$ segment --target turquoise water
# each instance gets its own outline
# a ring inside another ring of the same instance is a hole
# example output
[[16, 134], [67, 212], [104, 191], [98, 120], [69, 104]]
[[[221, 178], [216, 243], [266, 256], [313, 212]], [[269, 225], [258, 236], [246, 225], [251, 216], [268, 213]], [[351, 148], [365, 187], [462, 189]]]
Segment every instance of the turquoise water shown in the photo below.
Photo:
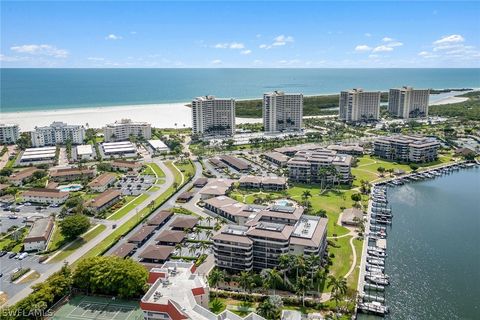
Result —
[[57, 189], [64, 192], [77, 191], [82, 189], [82, 185], [76, 184], [74, 185], [59, 186]]
[[0, 69], [0, 107], [2, 112], [41, 110], [67, 108], [181, 102], [190, 101], [193, 97], [209, 94], [226, 97], [243, 98], [260, 98], [264, 92], [276, 90], [314, 94], [337, 93], [341, 90], [356, 87], [374, 90], [386, 90], [392, 87], [407, 85], [424, 88], [443, 88], [480, 87], [480, 69]]
[[[388, 196], [394, 215], [392, 228], [388, 234], [388, 257], [386, 263], [386, 273], [390, 275], [391, 283], [386, 292], [386, 297], [391, 313], [385, 318], [394, 320], [411, 319], [443, 319], [447, 320], [462, 319], [480, 319], [480, 168], [463, 170], [431, 180], [427, 180], [389, 189]], [[374, 318], [360, 315], [359, 319]]]

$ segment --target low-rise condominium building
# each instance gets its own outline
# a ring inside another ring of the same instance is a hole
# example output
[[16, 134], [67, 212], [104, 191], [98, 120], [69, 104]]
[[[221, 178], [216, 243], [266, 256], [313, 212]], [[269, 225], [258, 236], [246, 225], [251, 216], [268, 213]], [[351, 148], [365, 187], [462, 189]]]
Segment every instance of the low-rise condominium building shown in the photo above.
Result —
[[122, 119], [121, 121], [117, 121], [111, 124], [108, 124], [103, 128], [105, 141], [108, 142], [115, 142], [128, 140], [131, 136], [138, 137], [146, 140], [151, 139], [151, 124], [144, 122], [135, 122], [129, 119]]
[[121, 200], [122, 193], [120, 190], [114, 189], [109, 189], [92, 199], [87, 202], [85, 206], [94, 212], [97, 213], [107, 209], [116, 203]]
[[435, 161], [438, 156], [438, 148], [440, 147], [440, 143], [434, 138], [419, 136], [396, 135], [388, 137], [383, 137], [379, 138], [374, 141], [374, 154], [379, 157], [390, 160], [405, 162], [421, 163]]
[[19, 139], [20, 135], [19, 130], [19, 126], [16, 124], [7, 124], [1, 123], [0, 126], [0, 144], [14, 144]]
[[390, 89], [389, 92], [388, 109], [389, 113], [399, 118], [407, 119], [412, 118], [422, 118], [428, 116], [429, 101], [430, 89], [415, 89], [411, 87], [404, 86], [404, 87], [396, 89]]
[[36, 188], [34, 189], [30, 189], [22, 193], [22, 197], [25, 202], [29, 202], [47, 204], [59, 205], [64, 203], [67, 199], [70, 193], [62, 191], [57, 189]]
[[353, 157], [350, 155], [340, 154], [335, 151], [327, 149], [319, 149], [311, 151], [309, 150], [303, 151], [298, 151], [293, 158], [288, 161], [287, 165], [289, 173], [289, 180], [302, 183], [319, 183], [323, 182], [332, 183], [349, 183], [351, 180], [351, 167], [353, 163]]
[[117, 176], [113, 173], [109, 173], [107, 172], [101, 174], [91, 181], [88, 185], [88, 186], [92, 191], [97, 192], [104, 192], [107, 188], [112, 186], [115, 182], [117, 180]]
[[94, 169], [80, 168], [64, 168], [62, 169], [55, 169], [50, 172], [50, 176], [52, 180], [57, 182], [72, 181], [78, 180], [89, 179], [95, 177], [96, 172]]
[[362, 122], [377, 121], [380, 116], [380, 105], [381, 93], [380, 91], [372, 92], [367, 92], [362, 89], [351, 89], [353, 90], [343, 91], [340, 93], [339, 104], [339, 119], [348, 122]]
[[31, 134], [32, 147], [54, 146], [58, 144], [66, 144], [68, 141], [75, 145], [76, 144], [83, 144], [85, 137], [85, 130], [84, 126], [80, 125], [69, 125], [65, 123], [61, 122], [53, 122], [51, 125], [42, 127], [35, 127], [35, 130]]
[[269, 132], [299, 131], [302, 127], [303, 111], [303, 94], [297, 94], [285, 93], [281, 91], [275, 91], [270, 93], [265, 93], [263, 97], [262, 113], [263, 117], [264, 131]]
[[46, 218], [42, 218], [35, 220], [32, 226], [24, 240], [24, 251], [42, 251], [46, 249], [53, 230], [54, 224], [54, 218], [50, 216]]
[[199, 136], [199, 138], [218, 137], [230, 137], [234, 135], [235, 131], [235, 99], [226, 99], [216, 98], [213, 96], [203, 96], [195, 98], [192, 102], [192, 121], [193, 133]]

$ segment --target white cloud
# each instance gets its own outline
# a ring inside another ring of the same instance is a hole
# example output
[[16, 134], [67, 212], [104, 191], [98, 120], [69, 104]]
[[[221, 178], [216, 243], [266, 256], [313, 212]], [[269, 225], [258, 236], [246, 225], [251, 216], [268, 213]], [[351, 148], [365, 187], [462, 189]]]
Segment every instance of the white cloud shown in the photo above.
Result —
[[370, 51], [373, 49], [367, 45], [358, 45], [355, 47], [355, 51], [360, 52], [365, 52]]
[[222, 64], [222, 60], [218, 59], [214, 59], [216, 60], [212, 60], [211, 63], [211, 64], [216, 65]]
[[252, 53], [252, 51], [248, 49], [246, 50], [242, 50], [240, 53], [244, 55], [248, 55]]
[[389, 42], [393, 41], [393, 39], [389, 37], [385, 37], [381, 40], [384, 42]]
[[131, 30], [130, 34], [134, 35], [138, 33], [136, 31], [132, 31]]
[[87, 60], [96, 62], [105, 61], [105, 58], [97, 57], [88, 57]]
[[288, 43], [294, 42], [294, 38], [291, 36], [280, 35], [276, 37], [275, 37], [274, 41], [272, 44], [272, 46], [283, 46], [287, 44]]
[[364, 36], [366, 37], [370, 37], [373, 35], [370, 33], [365, 33]]
[[40, 55], [49, 56], [57, 58], [67, 58], [69, 54], [68, 50], [58, 48], [54, 46], [45, 44], [39, 44], [41, 45], [33, 44], [28, 44], [30, 45], [12, 46], [10, 49], [15, 52], [20, 53], [35, 55]]
[[230, 44], [229, 47], [231, 49], [244, 49], [245, 47], [243, 43], [240, 43], [234, 42]]
[[403, 46], [403, 43], [398, 41], [393, 41], [386, 44], [386, 45], [390, 47], [396, 47]]
[[434, 45], [450, 44], [455, 43], [460, 43], [465, 41], [464, 37], [462, 35], [454, 34], [452, 35], [445, 36], [438, 40], [434, 41]]
[[213, 46], [214, 48], [219, 49], [244, 49], [245, 47], [244, 43], [234, 42], [229, 43], [228, 42], [224, 43], [218, 43]]
[[291, 36], [280, 35], [276, 37], [275, 37], [273, 41], [270, 45], [265, 44], [261, 44], [259, 47], [259, 48], [264, 49], [270, 49], [273, 47], [277, 47], [284, 46], [288, 43], [292, 43], [294, 42], [294, 38]]
[[112, 34], [110, 34], [106, 36], [105, 39], [108, 40], [118, 40], [122, 39], [122, 37], [118, 35]]
[[375, 59], [381, 57], [377, 54], [370, 54], [368, 57], [371, 59]]
[[260, 34], [256, 34], [256, 38], [261, 38], [263, 36]]
[[385, 45], [381, 45], [376, 47], [375, 47], [372, 52], [388, 52], [393, 51], [393, 48]]

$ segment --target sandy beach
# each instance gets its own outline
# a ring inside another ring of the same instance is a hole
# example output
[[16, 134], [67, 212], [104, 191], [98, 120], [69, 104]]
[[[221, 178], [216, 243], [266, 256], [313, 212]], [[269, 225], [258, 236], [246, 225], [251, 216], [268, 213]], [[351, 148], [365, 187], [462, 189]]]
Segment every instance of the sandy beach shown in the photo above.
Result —
[[[156, 104], [106, 107], [90, 108], [60, 109], [56, 110], [1, 113], [1, 118], [3, 123], [12, 123], [19, 124], [21, 131], [31, 131], [37, 126], [45, 126], [50, 124], [54, 121], [62, 121], [71, 124], [76, 124], [87, 125], [92, 128], [100, 128], [107, 124], [123, 119], [128, 118], [134, 121], [144, 121], [152, 124], [153, 127], [160, 128], [174, 128], [177, 123], [177, 128], [190, 127], [192, 122], [190, 108], [185, 105], [188, 103], [172, 103], [170, 104]], [[244, 123], [257, 123], [262, 121], [262, 119], [245, 119], [237, 118], [237, 124]]]
[[433, 102], [428, 105], [441, 105], [455, 103], [463, 102], [468, 100], [468, 98], [464, 97], [447, 97]]

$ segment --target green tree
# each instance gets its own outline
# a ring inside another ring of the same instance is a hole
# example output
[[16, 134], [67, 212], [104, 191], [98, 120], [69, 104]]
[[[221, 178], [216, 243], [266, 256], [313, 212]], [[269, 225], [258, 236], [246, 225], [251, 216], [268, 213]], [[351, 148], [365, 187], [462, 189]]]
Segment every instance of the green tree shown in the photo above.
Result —
[[[254, 286], [254, 284], [251, 273], [246, 271], [242, 271], [240, 274], [239, 279], [239, 283], [241, 287], [245, 292], [249, 292], [250, 293]], [[248, 295], [245, 295], [245, 300], [247, 296]]]
[[65, 238], [70, 239], [74, 239], [85, 232], [90, 228], [90, 223], [89, 218], [82, 214], [76, 214], [71, 216], [65, 217], [59, 224], [61, 233]]
[[213, 288], [216, 288], [219, 284], [220, 282], [224, 281], [225, 277], [225, 272], [217, 268], [214, 268], [210, 273], [207, 278], [209, 286]]
[[100, 256], [85, 259], [79, 263], [73, 275], [73, 286], [80, 289], [87, 290], [87, 292], [95, 294], [102, 294], [116, 296], [123, 298], [134, 298], [139, 297], [145, 292], [148, 273], [146, 269], [139, 263], [131, 259], [124, 259], [112, 256]]
[[332, 275], [328, 277], [329, 280], [327, 286], [332, 289], [332, 297], [334, 300], [336, 304], [336, 308], [338, 309], [338, 305], [340, 301], [346, 293], [347, 291], [347, 283], [345, 277], [337, 278]]
[[301, 295], [302, 299], [302, 305], [305, 306], [305, 294], [308, 289], [309, 289], [310, 285], [310, 284], [307, 277], [305, 276], [301, 276], [297, 278], [295, 286], [295, 291], [296, 289], [297, 294]]
[[274, 268], [275, 269], [263, 269], [260, 274], [262, 278], [264, 286], [267, 290], [272, 288], [273, 292], [273, 295], [275, 295], [275, 291], [277, 286], [282, 280], [282, 279], [279, 272]]

